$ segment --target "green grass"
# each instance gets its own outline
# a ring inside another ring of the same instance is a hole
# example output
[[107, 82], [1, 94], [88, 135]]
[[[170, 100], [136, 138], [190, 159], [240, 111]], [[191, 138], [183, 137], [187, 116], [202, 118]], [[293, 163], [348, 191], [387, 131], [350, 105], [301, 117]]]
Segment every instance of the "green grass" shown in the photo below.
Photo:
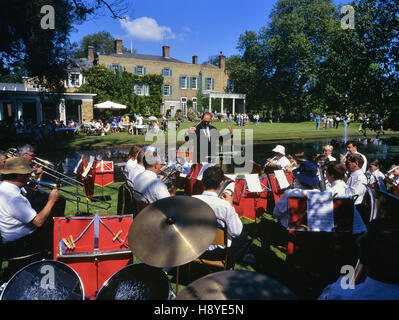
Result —
[[[241, 127], [232, 122], [223, 122], [215, 121], [211, 123], [219, 130], [226, 129], [231, 125], [233, 129], [240, 130], [242, 139], [244, 139], [246, 134], [246, 130], [252, 130], [254, 140], [297, 139], [313, 138], [342, 137], [344, 134], [344, 129], [342, 125], [337, 129], [326, 129], [315, 130], [315, 122], [285, 123], [267, 123], [263, 122], [256, 126], [253, 122], [246, 126]], [[104, 147], [129, 146], [133, 144], [150, 144], [156, 141], [146, 141], [145, 135], [130, 135], [126, 132], [111, 133], [105, 136], [88, 136], [83, 133], [79, 133], [78, 135], [71, 137], [54, 141], [46, 141], [46, 144], [40, 147], [47, 149], [57, 148], [58, 149], [87, 149], [95, 147]], [[177, 132], [178, 142], [185, 142], [180, 138], [189, 127], [194, 126], [199, 122], [182, 122]], [[359, 123], [351, 123], [348, 129], [348, 136], [357, 137], [363, 136], [358, 131]], [[399, 134], [399, 132], [389, 131], [384, 134], [394, 135]], [[374, 132], [368, 131], [367, 133], [369, 137], [375, 136]], [[169, 135], [165, 135], [166, 142]]]

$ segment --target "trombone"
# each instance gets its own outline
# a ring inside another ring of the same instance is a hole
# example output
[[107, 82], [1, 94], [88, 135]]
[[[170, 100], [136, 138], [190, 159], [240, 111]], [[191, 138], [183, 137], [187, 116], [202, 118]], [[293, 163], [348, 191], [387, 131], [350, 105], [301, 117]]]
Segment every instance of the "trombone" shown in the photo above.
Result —
[[[39, 166], [43, 168], [43, 172], [48, 175], [58, 180], [61, 180], [63, 183], [68, 184], [72, 186], [81, 186], [85, 185], [81, 182], [58, 171], [57, 169], [58, 165], [55, 165], [49, 161], [34, 156], [32, 159], [32, 163]], [[7, 156], [10, 157], [17, 157], [17, 149], [15, 148], [9, 148], [7, 151]]]
[[[45, 182], [37, 180], [31, 178], [28, 183], [28, 185], [31, 184], [35, 184], [39, 187], [38, 188], [39, 191], [47, 194], [51, 193], [42, 189], [45, 188], [52, 189], [56, 188], [60, 191], [71, 195], [77, 198], [75, 199], [60, 195], [59, 194], [59, 198], [64, 199], [71, 202], [76, 203], [79, 205], [79, 203], [98, 208], [105, 210], [107, 210], [111, 207], [110, 203], [97, 198], [92, 197], [91, 200], [94, 202], [101, 202], [103, 205], [96, 204], [92, 203], [87, 200], [82, 202], [81, 198], [87, 198], [87, 196], [71, 191], [61, 188], [58, 187], [57, 184]], [[34, 188], [30, 186], [29, 186], [27, 187]]]

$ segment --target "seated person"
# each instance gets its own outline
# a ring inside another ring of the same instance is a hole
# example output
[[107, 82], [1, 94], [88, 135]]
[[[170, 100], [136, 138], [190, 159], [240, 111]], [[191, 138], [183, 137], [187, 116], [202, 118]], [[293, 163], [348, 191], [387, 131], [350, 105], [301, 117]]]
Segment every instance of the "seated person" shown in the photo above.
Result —
[[388, 176], [386, 179], [386, 182], [388, 185], [391, 193], [396, 196], [399, 197], [399, 165], [395, 164], [392, 164], [389, 171], [387, 172]]
[[[158, 178], [158, 175], [162, 166], [162, 162], [161, 158], [156, 151], [146, 150], [143, 158], [143, 162], [145, 171], [137, 175], [135, 179], [134, 186], [135, 186], [134, 190], [140, 193], [134, 192], [134, 198], [138, 201], [143, 202], [147, 202], [152, 203], [158, 200], [174, 195], [175, 190], [170, 193], [167, 186], [162, 180]], [[138, 193], [145, 194], [143, 196]]]
[[399, 224], [397, 219], [377, 219], [370, 222], [367, 232], [360, 238], [360, 263], [364, 265], [367, 275], [365, 279], [361, 283], [355, 284], [353, 288], [348, 288], [349, 282], [348, 278], [344, 279], [345, 276], [340, 277], [336, 282], [327, 286], [319, 297], [319, 300], [399, 300], [399, 273], [397, 272], [399, 268], [399, 260], [396, 254], [392, 254], [399, 251]]
[[272, 151], [274, 152], [274, 157], [272, 158], [268, 158], [265, 166], [270, 166], [275, 168], [276, 169], [281, 169], [285, 170], [291, 167], [291, 163], [287, 157], [285, 155], [285, 147], [281, 145], [277, 145]]
[[134, 189], [135, 187], [135, 178], [140, 174], [145, 171], [144, 164], [144, 158], [145, 152], [142, 150], [140, 150], [138, 154], [136, 159], [137, 163], [134, 167], [129, 170], [127, 174], [127, 182], [128, 186]]
[[369, 168], [366, 172], [366, 176], [368, 177], [369, 182], [371, 185], [376, 184], [380, 189], [385, 190], [385, 185], [384, 183], [385, 175], [380, 171], [381, 165], [378, 159], [375, 159], [369, 162]]
[[324, 146], [323, 147], [323, 154], [327, 156], [327, 157], [330, 162], [335, 161], [336, 161], [336, 158], [332, 156], [333, 148], [333, 146], [331, 145], [326, 145]]
[[49, 237], [53, 236], [44, 232], [44, 227], [54, 205], [58, 197], [58, 190], [54, 189], [50, 192], [47, 203], [42, 210], [38, 213], [34, 210], [26, 197], [22, 195], [21, 190], [23, 186], [27, 184], [31, 176], [32, 169], [23, 158], [10, 158], [6, 160], [4, 167], [0, 172], [3, 176], [4, 181], [0, 185], [0, 231], [3, 242], [5, 246], [6, 253], [13, 256], [24, 255], [30, 252], [34, 252], [43, 250], [43, 243], [47, 243]]
[[[241, 221], [232, 204], [232, 196], [226, 192], [223, 198], [218, 198], [217, 191], [223, 182], [224, 176], [223, 170], [217, 166], [211, 166], [204, 171], [202, 179], [205, 189], [205, 191], [200, 195], [192, 196], [207, 203], [213, 210], [217, 218], [223, 219], [226, 222], [228, 231], [228, 242], [229, 252], [227, 264], [227, 268], [231, 268], [235, 263], [236, 261], [240, 259], [244, 252], [246, 243], [246, 235], [242, 232], [243, 226]], [[225, 251], [223, 247], [211, 245], [207, 250], [200, 258], [211, 260], [220, 260], [224, 258]]]
[[300, 164], [300, 167], [292, 171], [294, 179], [293, 183], [297, 186], [294, 188], [285, 190], [283, 195], [277, 202], [274, 208], [273, 212], [273, 216], [279, 220], [282, 225], [286, 228], [288, 227], [288, 220], [289, 216], [288, 207], [288, 197], [303, 197], [305, 190], [318, 190], [319, 182], [317, 166], [313, 162], [309, 161], [305, 161]]
[[[336, 197], [341, 198], [352, 198], [354, 194], [353, 193], [353, 189], [348, 186], [345, 182], [346, 172], [346, 168], [344, 164], [340, 162], [333, 162], [328, 164], [326, 170], [326, 177], [330, 185], [326, 191], [331, 192], [334, 198]], [[354, 209], [353, 234], [361, 233], [366, 231], [366, 227], [356, 207]]]
[[124, 169], [124, 173], [127, 177], [128, 175], [130, 170], [132, 170], [137, 164], [137, 159], [138, 153], [142, 150], [140, 146], [136, 144], [130, 148], [128, 155], [128, 159], [126, 163], [126, 165]]

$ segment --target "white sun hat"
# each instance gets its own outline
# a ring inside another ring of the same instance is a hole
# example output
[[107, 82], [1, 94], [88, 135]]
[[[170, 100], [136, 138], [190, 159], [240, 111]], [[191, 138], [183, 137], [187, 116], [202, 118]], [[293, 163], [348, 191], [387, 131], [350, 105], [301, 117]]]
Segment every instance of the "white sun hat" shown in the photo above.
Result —
[[278, 145], [271, 151], [285, 155], [285, 147], [281, 145]]

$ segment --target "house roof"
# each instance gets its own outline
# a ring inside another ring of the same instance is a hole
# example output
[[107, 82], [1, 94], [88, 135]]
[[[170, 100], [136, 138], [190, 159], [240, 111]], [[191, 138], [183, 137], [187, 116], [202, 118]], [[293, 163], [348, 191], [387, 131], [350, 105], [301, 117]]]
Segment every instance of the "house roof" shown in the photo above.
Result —
[[127, 58], [131, 58], [147, 60], [158, 61], [170, 62], [183, 63], [187, 63], [173, 58], [165, 58], [162, 56], [149, 55], [145, 54], [129, 53], [123, 52], [125, 53], [119, 54], [114, 53], [107, 55], [109, 56]]

